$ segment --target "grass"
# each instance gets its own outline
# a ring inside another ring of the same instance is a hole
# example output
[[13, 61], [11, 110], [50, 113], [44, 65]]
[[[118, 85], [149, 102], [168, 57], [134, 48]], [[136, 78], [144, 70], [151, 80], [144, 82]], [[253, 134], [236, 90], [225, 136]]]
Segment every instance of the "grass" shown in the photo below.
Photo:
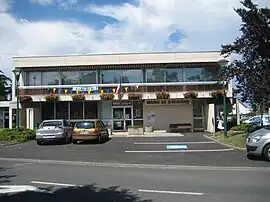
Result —
[[235, 134], [231, 133], [228, 133], [227, 137], [224, 137], [223, 133], [215, 133], [215, 135], [208, 136], [211, 138], [220, 142], [231, 146], [236, 147], [243, 149], [245, 149], [245, 145], [246, 133], [239, 133]]
[[35, 138], [35, 133], [33, 130], [21, 128], [20, 129], [18, 132], [16, 129], [11, 129], [3, 128], [5, 129], [0, 129], [0, 145], [3, 144], [13, 144], [25, 142], [36, 139]]

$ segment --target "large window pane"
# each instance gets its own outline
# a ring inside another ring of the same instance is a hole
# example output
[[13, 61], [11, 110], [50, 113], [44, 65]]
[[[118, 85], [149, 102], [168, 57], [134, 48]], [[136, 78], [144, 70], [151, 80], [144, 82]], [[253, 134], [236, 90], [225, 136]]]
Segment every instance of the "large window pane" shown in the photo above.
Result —
[[166, 71], [166, 82], [179, 82], [183, 81], [183, 68], [167, 68]]
[[216, 81], [218, 76], [218, 72], [217, 68], [213, 68], [215, 67], [211, 68], [186, 68], [186, 81], [190, 82], [199, 81]]
[[196, 99], [198, 100], [194, 100], [193, 103], [193, 117], [204, 117], [204, 114], [205, 104], [204, 100]]
[[54, 103], [42, 103], [41, 112], [42, 110], [41, 114], [42, 112], [42, 120], [47, 120], [54, 119]]
[[69, 117], [68, 116], [68, 102], [59, 102], [57, 103], [56, 104], [56, 118], [59, 119], [67, 119], [67, 121]]
[[61, 72], [59, 73], [61, 80], [61, 84], [64, 85], [70, 85], [75, 84], [73, 85], [79, 84], [79, 72], [75, 72], [72, 71], [68, 72]]
[[101, 83], [104, 84], [108, 84], [119, 83], [120, 81], [121, 70], [101, 70], [100, 74], [101, 78]]
[[59, 72], [42, 72], [42, 85], [57, 85], [61, 84], [59, 82], [60, 78], [59, 80], [60, 76], [59, 78]]
[[146, 82], [148, 83], [152, 83], [165, 82], [165, 75], [166, 69], [159, 68], [155, 68], [153, 69], [146, 69]]
[[81, 102], [71, 102], [70, 105], [70, 119], [83, 119], [83, 103]]
[[122, 70], [122, 82], [125, 83], [141, 83], [142, 81], [142, 70], [140, 69], [132, 70], [132, 69], [130, 70]]
[[41, 72], [26, 72], [26, 76], [25, 85], [28, 86], [40, 86], [42, 85], [41, 80]]
[[141, 101], [134, 101], [133, 104], [133, 119], [142, 119], [143, 117], [143, 102]]
[[79, 80], [80, 84], [96, 84], [97, 82], [97, 75], [96, 71], [80, 71], [79, 74]]
[[84, 103], [85, 113], [85, 119], [96, 119], [97, 117], [97, 111], [98, 113], [97, 106], [97, 102], [86, 102]]
[[112, 117], [112, 102], [108, 101], [101, 101], [100, 104], [100, 118], [103, 119], [111, 119]]

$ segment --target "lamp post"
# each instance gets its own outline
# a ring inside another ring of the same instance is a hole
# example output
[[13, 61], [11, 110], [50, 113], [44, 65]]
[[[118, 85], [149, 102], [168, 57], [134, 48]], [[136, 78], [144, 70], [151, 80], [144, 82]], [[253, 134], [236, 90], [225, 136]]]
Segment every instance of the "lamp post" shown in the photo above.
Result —
[[19, 85], [19, 82], [21, 71], [20, 69], [15, 69], [12, 71], [15, 77], [15, 94], [17, 98], [16, 100], [17, 104], [16, 102], [17, 105], [16, 114], [16, 127], [18, 132], [19, 130], [19, 87], [18, 89]]
[[[228, 111], [227, 106], [226, 89], [226, 79], [224, 74], [223, 77], [223, 107], [224, 123], [224, 137], [227, 137], [227, 119]], [[220, 66], [220, 73], [224, 73], [225, 67], [228, 65], [229, 61], [225, 59], [222, 59], [218, 61], [218, 63]]]

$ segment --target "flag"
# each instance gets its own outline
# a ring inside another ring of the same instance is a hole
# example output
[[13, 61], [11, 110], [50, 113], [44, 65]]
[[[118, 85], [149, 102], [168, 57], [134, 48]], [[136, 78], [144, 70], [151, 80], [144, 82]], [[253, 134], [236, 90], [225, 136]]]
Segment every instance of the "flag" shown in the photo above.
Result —
[[122, 83], [122, 72], [121, 70], [120, 77], [120, 81], [117, 87], [115, 95], [116, 94], [117, 95], [121, 93]]

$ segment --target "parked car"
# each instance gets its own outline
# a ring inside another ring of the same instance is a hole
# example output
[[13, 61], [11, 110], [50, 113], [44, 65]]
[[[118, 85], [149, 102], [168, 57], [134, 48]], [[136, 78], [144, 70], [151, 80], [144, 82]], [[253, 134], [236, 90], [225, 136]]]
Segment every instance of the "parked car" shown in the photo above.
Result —
[[44, 120], [39, 126], [37, 130], [36, 131], [36, 140], [38, 145], [42, 144], [43, 143], [48, 143], [52, 141], [60, 141], [66, 144], [71, 140], [72, 134], [72, 129], [73, 129], [70, 123], [65, 120]]
[[267, 161], [270, 161], [270, 127], [268, 126], [251, 133], [247, 138], [246, 141], [246, 146], [247, 154], [250, 155], [260, 156], [264, 157]]
[[79, 121], [75, 123], [72, 135], [72, 141], [75, 145], [78, 141], [97, 140], [100, 143], [109, 139], [109, 134], [107, 129], [105, 125], [102, 121], [98, 119], [93, 119], [95, 120], [87, 120]]
[[249, 124], [252, 125], [260, 126], [261, 125], [261, 121], [262, 121], [264, 126], [270, 125], [270, 115], [263, 115], [262, 120], [260, 115], [257, 116], [252, 117], [249, 119], [244, 121], [244, 122]]

